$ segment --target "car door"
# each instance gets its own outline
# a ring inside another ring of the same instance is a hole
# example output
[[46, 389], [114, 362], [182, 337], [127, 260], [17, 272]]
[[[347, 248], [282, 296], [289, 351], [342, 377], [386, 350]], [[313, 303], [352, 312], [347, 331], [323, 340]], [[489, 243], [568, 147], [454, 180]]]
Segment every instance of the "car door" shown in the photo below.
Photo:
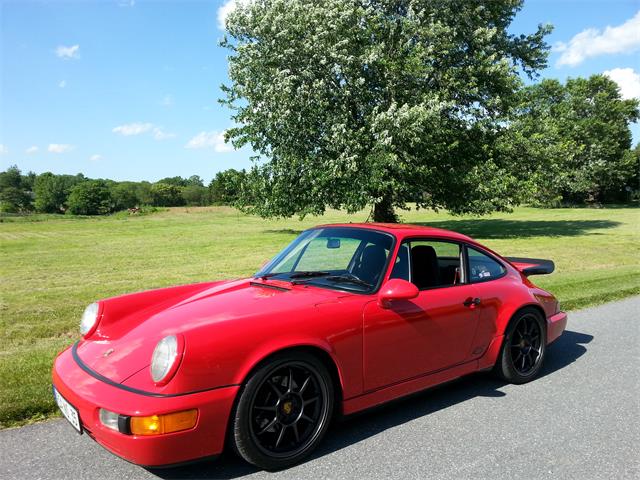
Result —
[[510, 279], [506, 278], [507, 271], [500, 261], [488, 253], [467, 244], [466, 249], [466, 257], [468, 280], [475, 288], [477, 298], [482, 300], [477, 309], [478, 313], [478, 325], [472, 345], [472, 358], [480, 357], [486, 350], [497, 333], [497, 318], [499, 313], [503, 308], [503, 302], [505, 298], [505, 293], [510, 291]]
[[363, 311], [364, 331], [364, 388], [368, 391], [462, 363], [468, 358], [478, 321], [475, 287], [466, 281], [463, 248], [459, 243], [441, 240], [413, 239], [403, 243], [399, 249], [390, 278], [402, 278], [416, 284], [421, 292], [416, 299], [390, 302], [389, 308], [383, 308], [375, 301], [368, 303]]

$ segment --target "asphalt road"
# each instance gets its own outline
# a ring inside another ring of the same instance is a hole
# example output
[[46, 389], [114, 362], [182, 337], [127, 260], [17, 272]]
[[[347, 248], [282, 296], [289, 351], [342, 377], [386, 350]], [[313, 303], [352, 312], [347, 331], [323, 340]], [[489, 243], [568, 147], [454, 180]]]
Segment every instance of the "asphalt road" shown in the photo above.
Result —
[[500, 478], [625, 479], [640, 478], [640, 296], [626, 300], [572, 313], [567, 332], [549, 349], [542, 377], [524, 386], [506, 385], [484, 374], [475, 375], [346, 420], [333, 426], [318, 452], [304, 464], [278, 473], [257, 471], [231, 454], [226, 454], [216, 461], [162, 471], [149, 471], [116, 458], [84, 435], [77, 435], [65, 420], [57, 420], [0, 432], [0, 479], [58, 479], [243, 478], [297, 479], [316, 478], [343, 479], [421, 478]]

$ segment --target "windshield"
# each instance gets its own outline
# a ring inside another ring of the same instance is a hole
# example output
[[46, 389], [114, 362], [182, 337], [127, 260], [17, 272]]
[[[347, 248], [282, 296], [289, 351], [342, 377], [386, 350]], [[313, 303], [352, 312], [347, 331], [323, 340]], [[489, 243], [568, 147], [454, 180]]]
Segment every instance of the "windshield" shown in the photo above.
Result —
[[329, 288], [362, 292], [368, 292], [376, 289], [382, 277], [393, 242], [392, 236], [372, 230], [343, 227], [330, 227], [307, 230], [299, 236], [261, 270], [254, 277], [275, 278], [300, 283], [307, 283]]

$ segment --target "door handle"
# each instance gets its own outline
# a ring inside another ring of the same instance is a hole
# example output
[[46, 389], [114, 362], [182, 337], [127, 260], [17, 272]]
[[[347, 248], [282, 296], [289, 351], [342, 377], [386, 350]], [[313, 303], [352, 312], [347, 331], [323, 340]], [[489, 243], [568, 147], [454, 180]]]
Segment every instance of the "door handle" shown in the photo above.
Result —
[[481, 304], [481, 299], [477, 297], [473, 298], [469, 297], [463, 303], [464, 306], [472, 308]]

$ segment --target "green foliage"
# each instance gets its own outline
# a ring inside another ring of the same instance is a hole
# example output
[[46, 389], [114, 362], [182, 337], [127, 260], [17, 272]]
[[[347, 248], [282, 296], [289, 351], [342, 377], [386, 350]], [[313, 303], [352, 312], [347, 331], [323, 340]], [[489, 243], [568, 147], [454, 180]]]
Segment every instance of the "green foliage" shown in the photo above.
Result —
[[640, 200], [640, 141], [635, 147], [635, 148], [625, 153], [626, 157], [625, 162], [630, 170], [635, 173], [635, 177], [631, 177], [628, 187], [625, 187], [625, 190], [632, 200], [636, 201]]
[[114, 182], [109, 185], [112, 202], [113, 210], [116, 211], [124, 210], [138, 206], [142, 203], [138, 196], [138, 184], [135, 182]]
[[196, 186], [204, 186], [202, 179], [197, 175], [193, 175], [188, 178], [184, 178], [179, 176], [171, 177], [167, 177], [160, 180], [156, 183], [160, 183], [177, 186], [177, 187]]
[[138, 200], [140, 205], [153, 205], [154, 198], [152, 191], [152, 183], [144, 181], [136, 184], [136, 196]]
[[[134, 207], [153, 206], [163, 207], [184, 205], [193, 206], [205, 206], [211, 204], [213, 194], [217, 204], [231, 204], [236, 201], [245, 175], [244, 171], [229, 170], [218, 173], [209, 186], [205, 187], [202, 178], [196, 174], [187, 178], [179, 177], [168, 177], [154, 184], [146, 181], [139, 182], [104, 180], [92, 182], [81, 174], [75, 175], [58, 175], [48, 172], [38, 175], [31, 172], [23, 176], [17, 166], [13, 166], [0, 173], [0, 213], [27, 213], [34, 208], [40, 213], [65, 213], [88, 215], [100, 215], [129, 209]], [[90, 184], [76, 190], [74, 186], [86, 182]], [[77, 191], [72, 198], [71, 194], [73, 190]], [[155, 211], [150, 208], [141, 211]], [[108, 190], [105, 194], [104, 187]]]
[[556, 80], [546, 79], [539, 83], [525, 88], [522, 93], [522, 102], [511, 128], [513, 145], [519, 145], [521, 157], [541, 167], [536, 173], [536, 196], [542, 204], [552, 204], [560, 202], [576, 203], [629, 200], [628, 190], [638, 189], [638, 151], [631, 151], [631, 133], [628, 125], [639, 118], [638, 100], [622, 100], [617, 84], [604, 75], [594, 75], [589, 78], [568, 79], [565, 85]]
[[546, 64], [547, 47], [542, 38], [551, 30], [546, 26], [529, 35], [513, 35], [508, 29], [522, 2], [518, 0], [473, 1], [461, 0], [377, 0], [369, 3], [346, 0], [257, 0], [240, 4], [227, 19], [228, 36], [221, 43], [231, 51], [229, 70], [231, 85], [222, 87], [227, 97], [222, 101], [234, 110], [233, 118], [238, 126], [227, 131], [227, 137], [237, 148], [249, 144], [258, 155], [238, 202], [244, 209], [267, 217], [318, 214], [328, 207], [355, 211], [376, 203], [376, 218], [393, 216], [393, 209], [414, 200], [420, 207], [445, 208], [455, 213], [505, 210], [522, 199], [524, 175], [515, 158], [502, 153], [500, 138], [505, 119], [517, 100], [516, 93], [521, 85], [519, 70], [531, 75]]
[[210, 204], [210, 196], [209, 189], [201, 185], [189, 185], [181, 188], [181, 193], [184, 203], [189, 206], [204, 206]]
[[169, 207], [174, 206], [179, 206], [184, 204], [184, 200], [182, 196], [180, 187], [175, 185], [158, 182], [152, 185], [150, 190], [153, 205]]
[[183, 178], [179, 176], [174, 176], [176, 177], [166, 177], [162, 179], [155, 183], [160, 183], [168, 185], [172, 185], [174, 186], [181, 187], [186, 185], [186, 179]]
[[36, 211], [43, 213], [63, 213], [67, 207], [67, 199], [73, 186], [80, 182], [84, 181], [85, 177], [81, 174], [75, 176], [67, 175], [55, 175], [49, 172], [47, 172], [37, 176], [34, 183], [35, 207]]
[[0, 173], [0, 212], [9, 213], [15, 213], [26, 212], [32, 209], [32, 199], [30, 194], [32, 179], [32, 173], [27, 177], [23, 177], [18, 167], [14, 165], [10, 167], [5, 171]]
[[110, 189], [105, 181], [101, 180], [90, 180], [79, 183], [72, 188], [68, 198], [68, 208], [70, 213], [77, 215], [101, 215], [106, 214], [112, 211], [112, 201]]
[[200, 176], [196, 175], [191, 175], [186, 181], [186, 185], [184, 186], [196, 186], [203, 187], [204, 183]]
[[224, 171], [218, 172], [209, 185], [210, 195], [211, 201], [215, 204], [221, 204], [232, 205], [237, 202], [246, 179], [246, 173], [244, 170], [238, 171], [234, 169], [229, 169]]

